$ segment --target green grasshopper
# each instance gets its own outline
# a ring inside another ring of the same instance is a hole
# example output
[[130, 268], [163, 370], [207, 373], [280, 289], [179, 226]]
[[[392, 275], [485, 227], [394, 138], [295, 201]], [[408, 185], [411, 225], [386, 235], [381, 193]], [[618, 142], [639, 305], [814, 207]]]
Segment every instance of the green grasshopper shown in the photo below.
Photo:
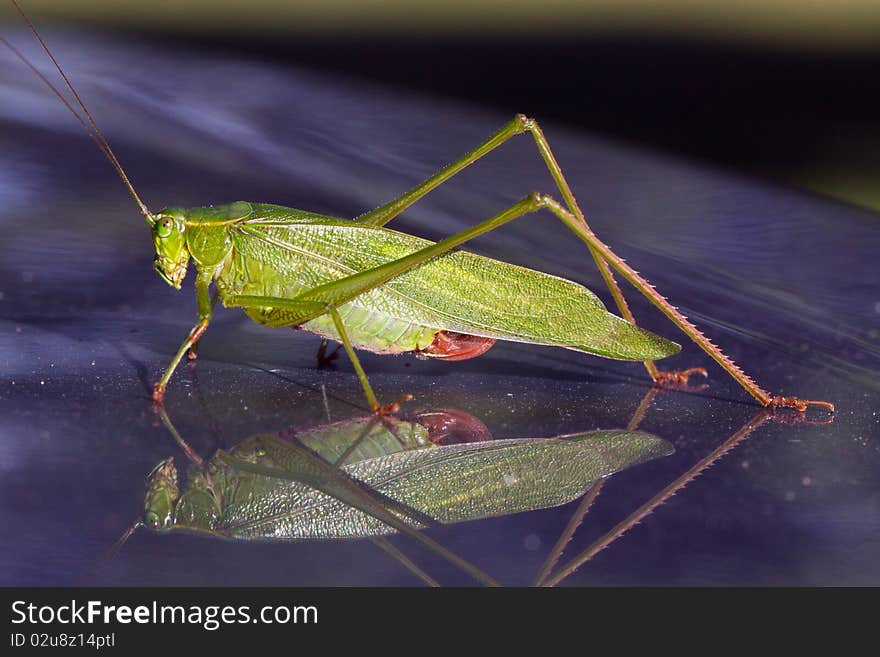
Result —
[[[703, 368], [661, 372], [652, 361], [677, 354], [681, 346], [638, 327], [611, 270], [617, 271], [765, 407], [805, 410], [812, 404], [834, 410], [832, 403], [774, 396], [759, 386], [635, 271], [596, 236], [588, 224], [537, 121], [520, 114], [470, 152], [395, 199], [350, 221], [271, 204], [242, 202], [197, 208], [171, 207], [152, 213], [140, 198], [95, 121], [31, 21], [12, 0], [57, 70], [85, 117], [11, 44], [3, 42], [50, 87], [86, 130], [116, 170], [150, 228], [156, 254], [155, 269], [165, 282], [179, 290], [191, 260], [194, 264], [199, 317], [154, 388], [153, 399], [160, 404], [172, 375], [186, 354], [194, 359], [196, 345], [208, 328], [217, 298], [227, 307], [241, 307], [253, 321], [269, 326], [300, 328], [342, 343], [352, 363], [371, 409], [378, 414], [394, 413], [399, 404], [379, 405], [354, 349], [386, 354], [408, 353], [453, 361], [480, 356], [498, 340], [561, 347], [614, 359], [642, 361], [655, 384], [686, 389], [691, 374], [707, 374]], [[535, 192], [471, 228], [435, 243], [386, 228], [388, 223], [439, 185], [518, 134], [530, 133], [563, 201]], [[611, 314], [594, 293], [572, 281], [455, 249], [476, 237], [538, 210], [548, 210], [586, 244], [622, 316]]]

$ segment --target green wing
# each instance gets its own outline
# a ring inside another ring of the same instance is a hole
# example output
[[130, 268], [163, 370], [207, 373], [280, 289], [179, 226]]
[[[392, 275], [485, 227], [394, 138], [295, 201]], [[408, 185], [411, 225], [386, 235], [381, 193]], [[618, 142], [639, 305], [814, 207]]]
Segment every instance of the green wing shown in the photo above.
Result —
[[[647, 332], [608, 312], [602, 302], [591, 291], [573, 281], [459, 250], [434, 259], [357, 298], [356, 304], [366, 310], [420, 326], [516, 342], [558, 346], [625, 360], [659, 359], [679, 352], [679, 345]], [[426, 240], [389, 229], [360, 226], [348, 220], [329, 218], [277, 206], [253, 204], [254, 213], [231, 230], [241, 270], [258, 268], [265, 283], [269, 271], [277, 278], [258, 294], [290, 297], [307, 289], [398, 259], [431, 244]]]

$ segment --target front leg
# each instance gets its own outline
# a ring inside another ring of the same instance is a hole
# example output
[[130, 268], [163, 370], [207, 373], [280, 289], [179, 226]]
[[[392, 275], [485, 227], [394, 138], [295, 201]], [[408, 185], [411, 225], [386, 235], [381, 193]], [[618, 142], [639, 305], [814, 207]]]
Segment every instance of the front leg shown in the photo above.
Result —
[[[195, 361], [198, 357], [197, 349], [199, 340], [204, 332], [204, 329], [195, 337], [195, 338], [193, 343], [187, 352], [187, 356], [190, 361]], [[210, 307], [206, 315], [200, 311], [199, 316], [201, 321], [205, 316], [210, 317], [216, 304], [219, 299], [219, 291], [215, 290], [210, 303]], [[207, 323], [204, 328], [207, 328]]]
[[190, 331], [187, 337], [183, 342], [159, 381], [155, 383], [152, 398], [158, 404], [162, 403], [168, 382], [182, 359], [198, 342], [207, 329], [212, 315], [213, 308], [216, 298], [212, 301], [209, 295], [209, 287], [212, 277], [210, 272], [199, 272], [197, 276], [196, 289], [199, 314], [199, 321]]

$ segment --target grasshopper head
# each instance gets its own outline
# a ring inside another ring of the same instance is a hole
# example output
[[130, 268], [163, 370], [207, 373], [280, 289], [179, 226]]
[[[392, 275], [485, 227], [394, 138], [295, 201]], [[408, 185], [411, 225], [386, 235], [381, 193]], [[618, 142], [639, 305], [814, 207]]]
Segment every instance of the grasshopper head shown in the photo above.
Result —
[[154, 266], [159, 275], [170, 285], [179, 290], [186, 273], [190, 255], [186, 242], [184, 211], [178, 208], [167, 208], [154, 215], [155, 220], [152, 224], [152, 234], [156, 255]]
[[179, 495], [179, 490], [177, 484], [177, 471], [172, 458], [169, 457], [157, 465], [150, 474], [147, 492], [145, 497], [143, 522], [148, 528], [158, 531], [164, 531], [172, 528], [174, 517], [174, 508]]

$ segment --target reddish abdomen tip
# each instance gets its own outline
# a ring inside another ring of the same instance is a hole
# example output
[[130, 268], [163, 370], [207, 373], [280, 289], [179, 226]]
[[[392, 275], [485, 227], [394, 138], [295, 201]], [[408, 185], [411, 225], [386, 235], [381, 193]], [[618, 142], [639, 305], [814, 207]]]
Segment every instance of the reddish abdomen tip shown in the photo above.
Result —
[[490, 349], [495, 344], [495, 339], [442, 330], [435, 334], [433, 341], [429, 346], [418, 351], [419, 355], [432, 358], [436, 358], [451, 361], [459, 361], [466, 360], [480, 356]]

